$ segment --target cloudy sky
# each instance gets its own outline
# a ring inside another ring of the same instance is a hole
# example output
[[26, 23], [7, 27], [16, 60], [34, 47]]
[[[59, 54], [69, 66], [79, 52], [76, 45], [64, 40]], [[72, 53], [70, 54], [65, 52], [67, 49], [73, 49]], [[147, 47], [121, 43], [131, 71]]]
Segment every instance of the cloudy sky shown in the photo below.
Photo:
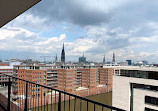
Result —
[[128, 59], [134, 60], [135, 62], [143, 60], [147, 60], [151, 63], [158, 63], [158, 1], [156, 0], [42, 0], [42, 1], [6, 25], [0, 29], [0, 59], [6, 59], [17, 58], [24, 59], [29, 58], [34, 59], [41, 60], [40, 56], [52, 56], [52, 58], [46, 58], [52, 60], [57, 53], [59, 59], [60, 57], [63, 42], [65, 43], [66, 61], [78, 61], [78, 57], [82, 56], [83, 52], [89, 61], [96, 61], [101, 62], [105, 54], [106, 58], [106, 61], [111, 61], [113, 51], [116, 53], [116, 62], [124, 61]]

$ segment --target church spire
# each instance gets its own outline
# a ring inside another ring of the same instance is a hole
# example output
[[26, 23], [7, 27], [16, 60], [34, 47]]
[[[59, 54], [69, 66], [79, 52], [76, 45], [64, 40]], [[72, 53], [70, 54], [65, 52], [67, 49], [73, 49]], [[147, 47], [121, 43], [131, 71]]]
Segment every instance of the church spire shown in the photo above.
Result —
[[113, 53], [112, 64], [115, 64], [115, 54], [113, 50]]
[[64, 42], [63, 45], [63, 49], [61, 50], [64, 50]]
[[61, 54], [61, 62], [65, 62], [65, 52], [64, 48], [64, 44], [63, 42], [63, 46]]
[[55, 58], [55, 62], [57, 62], [58, 61], [57, 54], [56, 54]]
[[105, 56], [104, 54], [103, 63], [104, 65], [105, 63]]

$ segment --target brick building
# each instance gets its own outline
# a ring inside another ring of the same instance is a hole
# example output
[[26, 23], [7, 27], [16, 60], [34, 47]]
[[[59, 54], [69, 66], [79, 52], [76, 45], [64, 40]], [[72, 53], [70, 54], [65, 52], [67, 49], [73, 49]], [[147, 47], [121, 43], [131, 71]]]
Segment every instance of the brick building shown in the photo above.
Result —
[[[23, 69], [19, 69], [18, 72], [18, 78], [32, 82], [39, 84], [44, 85], [44, 70], [35, 70]], [[43, 97], [45, 96], [46, 98], [46, 93], [47, 91], [45, 89], [35, 85], [31, 84], [28, 83], [28, 101], [30, 101], [30, 105], [29, 106], [30, 108], [38, 106], [37, 102], [38, 100], [43, 101]], [[18, 102], [20, 107], [23, 109], [24, 107], [24, 101], [26, 90], [26, 83], [27, 82], [23, 81], [18, 80], [17, 83], [18, 85], [17, 94], [19, 98], [17, 101]]]
[[[18, 78], [30, 81], [31, 82], [37, 83], [43, 85], [44, 85], [44, 70], [33, 70], [19, 69], [18, 72]], [[37, 87], [32, 85], [28, 85], [28, 95], [30, 95], [30, 97], [36, 97], [41, 95], [41, 89]], [[24, 88], [26, 87], [26, 83], [24, 81], [20, 81], [19, 79], [18, 84], [18, 95], [23, 95], [24, 91], [25, 92], [23, 88]]]
[[76, 68], [75, 71], [75, 75], [74, 80], [75, 82], [74, 83], [75, 87], [78, 87], [76, 88], [81, 87], [81, 72], [82, 68]]
[[107, 68], [99, 68], [98, 71], [98, 84], [105, 85], [106, 85], [106, 87], [108, 91], [112, 91], [112, 83], [113, 73], [113, 69]]
[[96, 88], [97, 84], [96, 83], [97, 69], [82, 69], [81, 72], [82, 73], [81, 76], [81, 86], [84, 87], [89, 88], [89, 93], [90, 95], [98, 93], [97, 92]]
[[7, 86], [8, 84], [8, 77], [3, 74], [12, 75], [13, 75], [13, 67], [9, 66], [5, 66], [7, 65], [3, 66], [0, 66], [0, 86]]
[[58, 89], [62, 90], [67, 92], [74, 93], [74, 81], [75, 69], [58, 69], [58, 74], [57, 78], [58, 82]]
[[57, 79], [58, 69], [54, 68], [52, 69], [47, 69], [47, 75], [46, 73], [47, 77], [47, 86], [54, 88], [58, 87], [57, 86]]

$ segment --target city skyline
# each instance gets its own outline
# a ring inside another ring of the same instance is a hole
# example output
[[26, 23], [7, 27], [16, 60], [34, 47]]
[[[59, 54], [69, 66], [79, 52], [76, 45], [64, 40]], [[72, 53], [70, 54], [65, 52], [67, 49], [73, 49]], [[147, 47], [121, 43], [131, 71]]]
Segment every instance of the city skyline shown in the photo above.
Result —
[[[130, 59], [136, 61], [146, 60], [150, 62], [150, 63], [157, 62], [158, 58], [158, 50], [154, 47], [158, 47], [156, 41], [158, 40], [157, 25], [157, 1], [152, 1], [154, 0], [143, 2], [142, 0], [136, 1], [127, 1], [123, 0], [117, 1], [105, 1], [101, 0], [96, 2], [92, 0], [90, 1], [83, 2], [83, 0], [75, 2], [71, 0], [67, 1], [63, 0], [62, 2], [58, 1], [53, 1], [50, 0], [46, 1], [42, 1], [34, 7], [18, 17], [12, 21], [8, 24], [1, 28], [0, 33], [0, 42], [2, 43], [0, 49], [0, 59], [7, 59], [16, 58], [25, 59], [28, 57], [32, 59], [39, 59], [39, 56], [43, 55], [47, 55], [51, 56], [60, 55], [62, 46], [61, 45], [64, 41], [66, 52], [66, 61], [77, 61], [80, 56], [85, 53], [87, 58], [90, 60], [101, 62], [104, 54], [106, 57], [106, 61], [111, 61], [111, 54], [114, 49], [117, 55], [116, 58], [118, 62], [123, 61]], [[49, 8], [45, 8], [46, 5]], [[149, 7], [153, 7], [152, 9]], [[70, 10], [73, 8], [74, 10]]]
[[158, 52], [157, 48], [158, 34], [158, 17], [157, 13], [158, 1], [150, 0], [151, 1], [137, 0], [130, 1], [124, 0], [86, 0], [88, 1], [80, 0], [52, 0], [43, 1], [39, 0], [28, 1], [30, 0], [17, 0], [13, 1], [3, 1], [0, 5], [1, 12], [0, 13], [2, 21], [0, 21], [0, 78], [0, 111], [21, 110], [48, 110], [60, 111], [75, 110], [85, 111], [98, 110], [111, 110], [124, 111], [128, 110], [133, 111], [158, 111], [158, 81]]

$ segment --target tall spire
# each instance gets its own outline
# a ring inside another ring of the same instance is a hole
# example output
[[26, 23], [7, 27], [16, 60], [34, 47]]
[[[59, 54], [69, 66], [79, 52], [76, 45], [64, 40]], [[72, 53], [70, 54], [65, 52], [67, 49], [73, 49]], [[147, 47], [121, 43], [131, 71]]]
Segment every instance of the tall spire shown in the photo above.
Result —
[[61, 62], [65, 62], [65, 53], [64, 48], [64, 44], [63, 42], [63, 46], [61, 54]]
[[104, 54], [103, 63], [104, 65], [105, 63], [105, 56]]
[[115, 64], [115, 54], [113, 50], [113, 53], [112, 64]]
[[64, 41], [63, 44], [63, 49], [61, 50], [64, 50]]
[[59, 61], [58, 60], [57, 55], [56, 53], [55, 62]]
[[84, 58], [84, 54], [83, 52], [83, 56]]

